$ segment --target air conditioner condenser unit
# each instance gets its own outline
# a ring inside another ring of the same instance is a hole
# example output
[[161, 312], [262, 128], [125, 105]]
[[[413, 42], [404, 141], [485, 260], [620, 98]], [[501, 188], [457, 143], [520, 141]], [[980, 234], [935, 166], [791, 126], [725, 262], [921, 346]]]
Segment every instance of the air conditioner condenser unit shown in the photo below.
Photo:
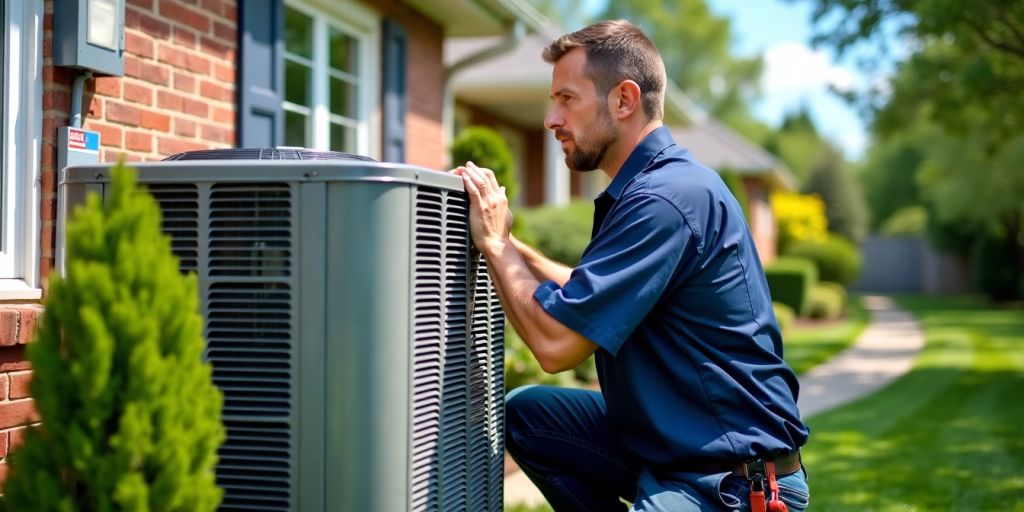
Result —
[[[138, 163], [139, 181], [154, 196], [163, 213], [163, 226], [184, 271], [197, 273], [207, 343], [205, 355], [214, 367], [214, 382], [224, 393], [223, 419], [229, 436], [218, 454], [217, 481], [225, 490], [221, 511], [497, 511], [502, 509], [504, 400], [503, 361], [504, 316], [484, 263], [469, 241], [467, 201], [460, 177], [406, 165], [383, 164], [343, 154], [292, 150], [233, 150], [184, 153], [162, 162]], [[59, 223], [91, 191], [104, 195], [110, 180], [108, 165], [72, 166], [61, 173]]]

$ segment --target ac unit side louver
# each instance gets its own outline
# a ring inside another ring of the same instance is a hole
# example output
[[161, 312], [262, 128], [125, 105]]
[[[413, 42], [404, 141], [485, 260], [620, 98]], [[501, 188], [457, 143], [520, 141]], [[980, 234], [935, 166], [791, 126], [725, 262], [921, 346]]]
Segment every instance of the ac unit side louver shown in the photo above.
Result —
[[[407, 165], [383, 164], [348, 154], [285, 149], [263, 150], [239, 149], [183, 153], [163, 162], [139, 163], [139, 181], [155, 197], [163, 213], [163, 226], [184, 271], [197, 273], [207, 342], [205, 357], [213, 364], [215, 384], [224, 392], [223, 417], [228, 436], [218, 455], [217, 482], [225, 491], [221, 511], [497, 511], [502, 509], [504, 400], [503, 313], [484, 263], [469, 241], [467, 201], [460, 178]], [[59, 222], [90, 192], [104, 194], [110, 181], [109, 165], [68, 167], [61, 173]]]

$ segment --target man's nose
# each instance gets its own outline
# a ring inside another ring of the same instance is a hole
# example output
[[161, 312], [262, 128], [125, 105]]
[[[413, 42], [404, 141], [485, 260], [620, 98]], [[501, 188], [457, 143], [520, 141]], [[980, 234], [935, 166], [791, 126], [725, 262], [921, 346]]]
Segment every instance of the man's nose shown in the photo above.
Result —
[[549, 108], [544, 120], [544, 124], [545, 128], [551, 130], [555, 130], [564, 126], [564, 119], [557, 110], [556, 108]]

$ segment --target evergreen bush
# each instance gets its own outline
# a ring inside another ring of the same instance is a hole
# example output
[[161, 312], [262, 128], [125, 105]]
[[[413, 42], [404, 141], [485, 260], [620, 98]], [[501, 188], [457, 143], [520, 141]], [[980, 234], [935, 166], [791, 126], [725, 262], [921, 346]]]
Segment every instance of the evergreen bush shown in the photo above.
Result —
[[225, 436], [221, 420], [222, 395], [211, 381], [211, 366], [202, 361], [203, 342], [195, 275], [182, 276], [168, 240], [161, 232], [160, 211], [151, 196], [136, 190], [134, 172], [119, 165], [113, 172], [114, 182], [107, 202], [92, 194], [67, 225], [66, 277], [53, 276], [36, 341], [28, 346], [28, 356], [34, 370], [31, 391], [41, 418], [42, 426], [28, 430], [24, 443], [13, 453], [1, 509], [24, 511], [211, 511], [217, 508], [223, 492], [216, 486], [214, 471], [218, 448]]
[[776, 319], [783, 337], [788, 333], [795, 321], [796, 315], [795, 311], [791, 307], [779, 302], [774, 302], [772, 303]]
[[785, 251], [785, 256], [794, 256], [808, 259], [814, 262], [818, 270], [819, 280], [839, 283], [845, 286], [856, 280], [860, 273], [862, 260], [858, 247], [840, 235], [829, 233], [824, 241], [804, 241], [791, 246]]
[[845, 288], [841, 285], [837, 283], [821, 281], [812, 287], [808, 305], [810, 318], [832, 320], [842, 317], [845, 311], [847, 299], [847, 293]]
[[489, 128], [481, 126], [472, 126], [467, 128], [458, 135], [451, 146], [451, 157], [454, 166], [461, 166], [471, 161], [478, 166], [491, 169], [500, 185], [505, 187], [508, 200], [512, 203], [518, 189], [514, 174], [514, 160], [506, 142], [500, 134]]
[[593, 204], [585, 201], [575, 201], [564, 207], [545, 206], [521, 211], [515, 218], [522, 221], [514, 233], [522, 240], [532, 244], [547, 257], [571, 267], [577, 266], [584, 251], [590, 240], [593, 217]]
[[809, 315], [809, 298], [812, 287], [818, 282], [816, 266], [813, 261], [804, 258], [792, 257], [780, 257], [764, 269], [773, 302], [780, 302], [793, 309], [797, 315], [803, 317]]
[[819, 195], [825, 203], [829, 231], [839, 234], [859, 245], [865, 239], [868, 231], [869, 213], [865, 197], [859, 182], [849, 169], [844, 166], [841, 157], [834, 155], [817, 163], [803, 188], [802, 193]]

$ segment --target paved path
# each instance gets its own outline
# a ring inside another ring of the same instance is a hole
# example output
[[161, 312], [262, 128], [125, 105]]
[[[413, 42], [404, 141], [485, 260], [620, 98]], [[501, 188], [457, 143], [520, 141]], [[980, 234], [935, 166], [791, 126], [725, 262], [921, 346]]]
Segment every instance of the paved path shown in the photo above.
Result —
[[[829, 361], [810, 370], [800, 378], [799, 408], [803, 417], [808, 418], [819, 413], [853, 401], [876, 391], [910, 370], [918, 353], [924, 345], [924, 337], [919, 324], [913, 317], [887, 297], [867, 296], [863, 300], [871, 315], [870, 323], [851, 347]], [[544, 503], [544, 497], [521, 471], [516, 470], [506, 476], [504, 490], [505, 504], [522, 503], [534, 506]]]

